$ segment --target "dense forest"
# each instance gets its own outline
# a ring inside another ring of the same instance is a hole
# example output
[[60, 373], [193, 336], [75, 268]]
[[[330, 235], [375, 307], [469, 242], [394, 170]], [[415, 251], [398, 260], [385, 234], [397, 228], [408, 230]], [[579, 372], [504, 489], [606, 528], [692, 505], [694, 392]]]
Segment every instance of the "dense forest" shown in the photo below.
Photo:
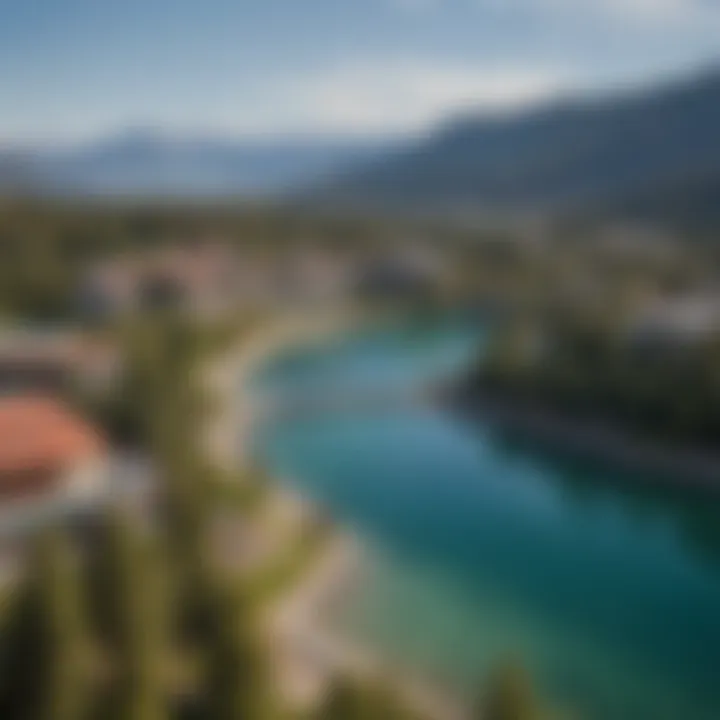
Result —
[[683, 445], [713, 449], [720, 439], [720, 334], [713, 332], [696, 343], [685, 346], [681, 339], [668, 343], [652, 338], [631, 338], [619, 322], [616, 326], [562, 322], [551, 326], [518, 324], [503, 331], [483, 359], [472, 381], [476, 390], [537, 408], [559, 411], [571, 417], [610, 421], [612, 425], [636, 434]]

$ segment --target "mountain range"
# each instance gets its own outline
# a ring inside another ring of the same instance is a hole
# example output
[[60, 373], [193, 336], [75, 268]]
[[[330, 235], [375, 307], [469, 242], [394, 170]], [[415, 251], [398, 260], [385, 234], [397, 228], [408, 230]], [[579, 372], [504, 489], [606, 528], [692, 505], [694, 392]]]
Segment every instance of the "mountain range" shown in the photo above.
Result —
[[712, 69], [685, 80], [653, 88], [629, 90], [593, 99], [567, 99], [503, 117], [467, 117], [449, 122], [426, 139], [370, 161], [322, 189], [320, 194], [327, 200], [367, 204], [430, 206], [456, 206], [498, 209], [555, 209], [602, 208], [609, 211], [649, 216], [678, 213], [692, 217], [696, 212], [720, 217], [720, 69]]
[[569, 98], [504, 115], [453, 118], [423, 138], [365, 141], [322, 138], [248, 141], [173, 137], [157, 132], [135, 131], [84, 146], [59, 150], [37, 148], [0, 150], [0, 187], [50, 195], [219, 197], [266, 196], [303, 203], [440, 210], [445, 209], [559, 211], [583, 209], [649, 218], [720, 221], [720, 68], [714, 68], [685, 79], [654, 87], [628, 89], [599, 97]]
[[367, 160], [381, 150], [382, 144], [365, 141], [317, 138], [232, 140], [228, 139], [173, 137], [158, 131], [134, 130], [93, 143], [61, 149], [28, 147], [0, 150], [0, 186], [37, 194], [72, 196], [193, 197], [276, 196], [320, 181], [339, 169]]

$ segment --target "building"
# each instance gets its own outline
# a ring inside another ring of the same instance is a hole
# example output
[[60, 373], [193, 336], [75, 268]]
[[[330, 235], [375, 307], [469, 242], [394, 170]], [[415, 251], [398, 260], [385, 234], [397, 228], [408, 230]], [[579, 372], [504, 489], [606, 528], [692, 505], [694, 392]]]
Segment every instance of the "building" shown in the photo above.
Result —
[[101, 320], [131, 313], [171, 308], [186, 310], [204, 315], [219, 313], [235, 305], [238, 288], [239, 266], [232, 247], [218, 242], [182, 244], [139, 255], [118, 257], [105, 261], [90, 269], [78, 288], [77, 303], [81, 314], [91, 319]]
[[429, 247], [416, 244], [398, 248], [366, 262], [360, 270], [356, 286], [357, 291], [361, 296], [389, 299], [401, 299], [406, 298], [417, 299], [432, 296], [440, 290], [445, 280], [445, 268], [441, 257]]
[[0, 329], [0, 396], [21, 393], [36, 393], [56, 395], [66, 395], [76, 390], [96, 390], [108, 387], [119, 377], [121, 366], [119, 351], [113, 342], [65, 329], [30, 329], [9, 327]]
[[61, 333], [9, 328], [0, 331], [0, 393], [4, 394], [29, 391], [48, 393], [56, 393], [68, 391], [72, 385], [75, 374], [74, 366], [75, 350], [74, 338]]
[[273, 294], [275, 298], [284, 301], [307, 303], [315, 303], [332, 302], [347, 295], [352, 285], [352, 267], [348, 260], [341, 257], [340, 255], [314, 248], [308, 243], [307, 247], [288, 252], [276, 261], [269, 275], [272, 279]]
[[656, 351], [684, 350], [702, 343], [720, 334], [720, 294], [714, 293], [697, 294], [661, 299], [643, 309], [632, 322], [629, 329], [631, 345], [635, 348]]
[[100, 434], [60, 402], [48, 397], [33, 395], [18, 395], [0, 399], [0, 536], [5, 537], [30, 531], [57, 519], [82, 515], [94, 508], [105, 498], [109, 480], [107, 447]]

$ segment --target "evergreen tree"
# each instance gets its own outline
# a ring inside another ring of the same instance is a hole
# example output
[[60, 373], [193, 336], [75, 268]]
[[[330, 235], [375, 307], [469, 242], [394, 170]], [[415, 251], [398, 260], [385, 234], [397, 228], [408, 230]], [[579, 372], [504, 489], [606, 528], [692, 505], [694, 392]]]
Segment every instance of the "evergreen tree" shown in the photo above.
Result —
[[407, 708], [392, 687], [387, 686], [383, 684], [369, 690], [369, 702], [372, 713], [371, 717], [375, 720], [417, 720], [416, 715]]
[[215, 611], [207, 641], [207, 675], [204, 689], [207, 707], [206, 720], [266, 720], [271, 712], [270, 699], [265, 662], [251, 614], [247, 605], [237, 593], [218, 590], [208, 586], [208, 591], [213, 594]]
[[372, 716], [369, 711], [367, 694], [356, 684], [343, 677], [338, 677], [333, 680], [324, 699], [317, 713], [317, 720], [337, 720], [341, 718], [345, 720], [372, 720]]
[[509, 664], [500, 667], [490, 678], [484, 699], [480, 706], [477, 714], [478, 720], [537, 720], [541, 717], [539, 707], [528, 676], [521, 668]]
[[415, 720], [416, 715], [406, 708], [393, 690], [384, 685], [366, 684], [356, 682], [344, 677], [337, 677], [332, 682], [325, 698], [316, 715], [317, 720]]
[[76, 557], [67, 538], [59, 533], [53, 532], [42, 538], [30, 566], [33, 572], [16, 596], [4, 634], [0, 658], [0, 717], [18, 720], [76, 720], [82, 717], [89, 704], [90, 689], [87, 634]]
[[112, 682], [98, 712], [99, 717], [114, 717], [120, 720], [158, 720], [167, 717], [167, 700], [162, 674], [167, 636], [168, 596], [163, 582], [164, 576], [155, 551], [129, 520], [119, 513], [108, 515], [93, 567], [91, 585], [93, 592], [94, 615], [112, 670]]

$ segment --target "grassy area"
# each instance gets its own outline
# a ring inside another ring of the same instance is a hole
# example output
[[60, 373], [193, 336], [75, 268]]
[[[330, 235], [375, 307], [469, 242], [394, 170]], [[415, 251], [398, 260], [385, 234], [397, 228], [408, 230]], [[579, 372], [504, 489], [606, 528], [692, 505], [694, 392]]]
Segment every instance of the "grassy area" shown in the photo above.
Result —
[[331, 531], [326, 525], [313, 525], [300, 535], [295, 543], [289, 546], [286, 551], [274, 562], [249, 578], [243, 580], [249, 596], [259, 605], [266, 604], [293, 586], [308, 569], [318, 556], [330, 537]]
[[269, 490], [264, 477], [258, 471], [250, 470], [233, 475], [216, 471], [218, 475], [212, 482], [208, 483], [208, 491], [210, 495], [210, 501], [213, 506], [236, 510], [244, 515], [249, 516], [261, 512], [268, 498]]

